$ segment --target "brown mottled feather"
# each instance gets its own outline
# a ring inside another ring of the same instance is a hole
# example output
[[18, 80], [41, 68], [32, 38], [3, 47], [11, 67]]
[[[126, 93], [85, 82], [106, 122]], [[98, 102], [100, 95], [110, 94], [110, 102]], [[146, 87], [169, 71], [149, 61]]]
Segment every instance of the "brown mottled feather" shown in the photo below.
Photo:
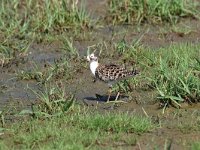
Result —
[[129, 77], [134, 76], [139, 73], [136, 71], [131, 71], [127, 70], [123, 67], [121, 67], [117, 65], [112, 64], [110, 65], [99, 65], [96, 70], [95, 74], [96, 78], [97, 78], [105, 82], [110, 82], [120, 80], [122, 80]]

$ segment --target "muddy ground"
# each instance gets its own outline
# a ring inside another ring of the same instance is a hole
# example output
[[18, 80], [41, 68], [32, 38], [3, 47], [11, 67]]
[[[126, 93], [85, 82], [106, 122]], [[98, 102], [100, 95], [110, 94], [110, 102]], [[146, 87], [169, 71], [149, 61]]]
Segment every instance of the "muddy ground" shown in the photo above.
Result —
[[[179, 109], [173, 108], [168, 108], [163, 115], [162, 109], [159, 109], [159, 105], [156, 101], [156, 95], [155, 91], [144, 91], [138, 88], [135, 88], [128, 97], [121, 98], [128, 102], [113, 109], [97, 99], [95, 94], [106, 95], [107, 89], [107, 85], [101, 82], [94, 83], [86, 60], [81, 66], [79, 71], [75, 72], [72, 79], [65, 81], [61, 81], [66, 85], [68, 92], [74, 93], [78, 102], [84, 105], [97, 109], [97, 111], [129, 111], [137, 114], [146, 115], [152, 117], [154, 121], [160, 124], [156, 130], [138, 136], [138, 140], [136, 146], [132, 147], [125, 147], [129, 149], [152, 149], [157, 147], [163, 150], [166, 145], [171, 149], [188, 149], [191, 143], [200, 141], [200, 104], [186, 105]], [[34, 69], [36, 65], [41, 70], [46, 69], [44, 64], [53, 64], [54, 62], [62, 57], [61, 44], [60, 42], [55, 42], [51, 43], [33, 43], [30, 47], [26, 56], [19, 56], [0, 68], [0, 95], [1, 111], [7, 106], [21, 109], [28, 108], [37, 98], [35, 94], [30, 89], [37, 91], [39, 91], [43, 88], [38, 84], [36, 80], [21, 80], [17, 78], [17, 74], [22, 71]], [[170, 44], [177, 43], [182, 43], [189, 42], [195, 44], [200, 42], [200, 21], [195, 19], [185, 18], [180, 21], [176, 26], [181, 29], [184, 29], [189, 32], [173, 31], [169, 25], [159, 25], [155, 26], [151, 25], [143, 25], [139, 27], [124, 25], [114, 26], [107, 25], [98, 28], [88, 35], [87, 40], [74, 41], [74, 45], [79, 52], [81, 58], [83, 59], [86, 54], [87, 47], [103, 41], [106, 43], [115, 42], [124, 39], [129, 42], [142, 36], [143, 36], [140, 43], [146, 47], [157, 48], [169, 46]], [[106, 12], [104, 8], [106, 4], [106, 0], [102, 1], [94, 0], [88, 0], [87, 9], [90, 11], [94, 18], [104, 18]], [[112, 62], [112, 58], [100, 58], [100, 61]], [[116, 36], [112, 36], [114, 32]], [[198, 125], [196, 121], [199, 121]]]

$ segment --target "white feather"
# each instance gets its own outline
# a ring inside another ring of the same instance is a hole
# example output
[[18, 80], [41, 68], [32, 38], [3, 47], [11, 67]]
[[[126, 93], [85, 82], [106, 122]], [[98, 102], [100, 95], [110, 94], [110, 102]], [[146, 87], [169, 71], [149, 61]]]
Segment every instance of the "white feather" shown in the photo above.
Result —
[[90, 64], [90, 69], [93, 75], [95, 76], [95, 72], [99, 64], [98, 61], [91, 61]]

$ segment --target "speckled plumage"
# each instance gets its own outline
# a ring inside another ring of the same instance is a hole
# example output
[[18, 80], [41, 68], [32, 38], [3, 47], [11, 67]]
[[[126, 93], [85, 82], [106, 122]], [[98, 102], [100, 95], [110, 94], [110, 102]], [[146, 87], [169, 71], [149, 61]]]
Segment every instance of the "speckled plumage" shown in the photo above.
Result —
[[[95, 77], [95, 78], [105, 82], [108, 83], [109, 87], [109, 93], [107, 101], [108, 103], [109, 101], [112, 90], [111, 89], [113, 84], [118, 81], [126, 79], [130, 77], [132, 77], [138, 74], [138, 71], [136, 70], [130, 71], [123, 67], [113, 64], [107, 65], [103, 65], [98, 63], [98, 59], [93, 53], [89, 55], [88, 54], [87, 59], [90, 63], [90, 69], [92, 73]], [[120, 93], [118, 91], [118, 93], [115, 100], [117, 100], [119, 96]]]
[[101, 80], [105, 82], [114, 82], [125, 79], [129, 77], [136, 76], [134, 75], [138, 74], [138, 72], [134, 70], [135, 71], [130, 71], [124, 68], [114, 64], [110, 64], [112, 65], [100, 65], [96, 68], [95, 75], [96, 78]]

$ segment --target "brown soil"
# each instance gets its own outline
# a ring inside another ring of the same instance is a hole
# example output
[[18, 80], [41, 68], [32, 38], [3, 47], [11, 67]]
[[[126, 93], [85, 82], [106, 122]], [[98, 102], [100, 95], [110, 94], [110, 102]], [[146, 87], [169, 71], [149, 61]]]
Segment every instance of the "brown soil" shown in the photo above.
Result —
[[[74, 93], [78, 101], [82, 104], [87, 105], [100, 111], [126, 111], [133, 112], [133, 114], [137, 114], [146, 115], [152, 117], [152, 120], [158, 123], [159, 125], [156, 130], [138, 136], [137, 144], [132, 147], [126, 147], [129, 149], [153, 149], [155, 148], [164, 149], [164, 146], [169, 146], [169, 149], [189, 149], [192, 142], [200, 141], [200, 124], [197, 122], [200, 121], [199, 115], [200, 113], [198, 104], [188, 105], [183, 106], [181, 109], [172, 108], [168, 108], [164, 114], [162, 113], [163, 109], [159, 109], [159, 104], [155, 102], [156, 93], [152, 91], [143, 91], [137, 88], [131, 92], [129, 97], [124, 97], [120, 98], [128, 103], [118, 105], [117, 107], [112, 107], [112, 105], [105, 105], [104, 101], [99, 101], [94, 94], [106, 95], [107, 89], [107, 85], [101, 82], [92, 83], [92, 76], [88, 68], [82, 68], [80, 72], [76, 72], [72, 80], [67, 81], [63, 81], [66, 85], [68, 91]], [[166, 25], [164, 26], [143, 25], [139, 27], [133, 26], [122, 25], [118, 26], [106, 26], [95, 29], [88, 36], [88, 40], [74, 41], [75, 46], [79, 51], [81, 56], [86, 55], [86, 50], [88, 46], [98, 43], [103, 41], [109, 45], [110, 42], [115, 42], [124, 39], [129, 42], [135, 39], [137, 39], [143, 35], [141, 42], [144, 46], [156, 48], [168, 46], [174, 43], [183, 43], [187, 42], [195, 44], [200, 42], [200, 21], [198, 20], [188, 18], [180, 21], [176, 26], [179, 28], [187, 29], [188, 32], [174, 32], [171, 27]], [[19, 80], [16, 78], [16, 74], [24, 70], [29, 70], [33, 69], [35, 65], [41, 70], [45, 69], [45, 64], [52, 64], [63, 55], [60, 49], [61, 45], [58, 41], [50, 44], [39, 44], [35, 43], [29, 48], [28, 55], [23, 57], [23, 59], [17, 58], [0, 68], [0, 74], [1, 77], [0, 82], [0, 96], [1, 110], [5, 106], [14, 103], [13, 107], [22, 109], [28, 107], [37, 99], [34, 93], [30, 89], [37, 91], [39, 91], [43, 88], [34, 80]], [[93, 15], [94, 18], [103, 18], [106, 14], [106, 0], [98, 1], [100, 0], [89, 0], [86, 4], [87, 8]], [[116, 33], [115, 37], [112, 33]], [[110, 60], [103, 58], [101, 59]]]

